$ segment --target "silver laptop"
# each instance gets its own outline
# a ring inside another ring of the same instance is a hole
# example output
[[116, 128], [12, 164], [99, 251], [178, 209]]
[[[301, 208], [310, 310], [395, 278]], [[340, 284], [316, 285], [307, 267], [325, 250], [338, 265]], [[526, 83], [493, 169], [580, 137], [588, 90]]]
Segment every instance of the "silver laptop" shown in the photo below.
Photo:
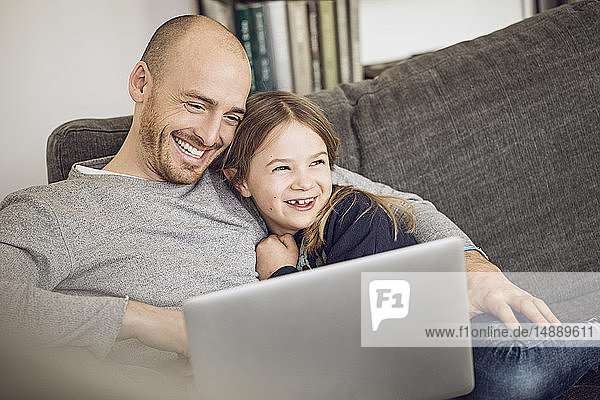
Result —
[[450, 238], [404, 248], [207, 294], [189, 299], [183, 305], [195, 382], [201, 399], [258, 399], [262, 400], [355, 399], [431, 399], [450, 398], [470, 392], [474, 386], [471, 348], [468, 337], [446, 347], [447, 342], [431, 340], [423, 335], [424, 328], [443, 327], [443, 323], [468, 326], [468, 309], [462, 240]]

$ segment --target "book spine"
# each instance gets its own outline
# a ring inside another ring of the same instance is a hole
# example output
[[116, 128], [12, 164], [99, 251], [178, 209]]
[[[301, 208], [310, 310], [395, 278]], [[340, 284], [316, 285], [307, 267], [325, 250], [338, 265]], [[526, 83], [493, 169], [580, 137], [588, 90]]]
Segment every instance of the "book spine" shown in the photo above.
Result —
[[537, 0], [537, 12], [540, 13], [544, 12], [553, 8], [567, 3], [567, 1], [565, 0]]
[[522, 0], [522, 7], [523, 19], [528, 18], [534, 15], [535, 15], [537, 6], [537, 0]]
[[263, 3], [258, 3], [254, 2], [249, 4], [249, 11], [251, 22], [251, 33], [252, 47], [255, 75], [256, 92], [273, 91], [275, 87], [272, 69], [271, 53], [268, 36], [268, 28], [265, 23], [264, 12], [264, 7]]
[[323, 84], [323, 88], [328, 90], [334, 88], [339, 82], [339, 76], [338, 72], [339, 66], [337, 51], [337, 44], [335, 18], [335, 6], [333, 0], [322, 0], [318, 2], [319, 30], [320, 34], [319, 39]]
[[299, 94], [309, 94], [313, 90], [312, 73], [312, 66], [310, 40], [308, 25], [307, 6], [306, 1], [288, 1], [287, 5], [289, 29], [290, 46], [290, 50], [292, 62], [292, 69], [295, 92]]
[[293, 91], [292, 65], [291, 61], [286, 4], [283, 0], [271, 1], [265, 3], [265, 16], [266, 24], [269, 28], [269, 42], [271, 50], [272, 60], [272, 67], [275, 86], [277, 90]]
[[363, 72], [361, 60], [360, 47], [359, 17], [359, 0], [348, 0], [348, 7], [350, 39], [351, 60], [352, 72], [352, 81], [357, 82], [363, 80]]
[[316, 0], [308, 0], [307, 4], [308, 6], [308, 16], [310, 40], [311, 56], [312, 67], [313, 85], [313, 90], [317, 91], [322, 89], [321, 64], [319, 44], [318, 15], [318, 8]]
[[337, 36], [339, 68], [339, 79], [341, 83], [347, 83], [351, 81], [352, 76], [352, 72], [350, 56], [350, 42], [348, 22], [348, 13], [347, 0], [336, 0], [336, 16]]
[[233, 0], [200, 0], [201, 14], [213, 19], [226, 27], [229, 31], [234, 32], [236, 28], [234, 12]]
[[256, 82], [254, 74], [254, 60], [252, 56], [252, 49], [251, 30], [250, 11], [247, 4], [242, 3], [238, 3], [235, 5], [236, 33], [237, 37], [246, 51], [246, 54], [250, 63], [250, 68], [252, 72], [252, 80], [250, 86], [250, 95], [256, 91]]

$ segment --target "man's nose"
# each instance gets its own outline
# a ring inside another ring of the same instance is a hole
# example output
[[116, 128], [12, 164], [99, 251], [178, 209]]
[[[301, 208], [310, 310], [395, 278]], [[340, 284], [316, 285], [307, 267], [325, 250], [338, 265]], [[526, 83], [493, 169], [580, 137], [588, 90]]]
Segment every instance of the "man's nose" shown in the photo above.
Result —
[[194, 129], [194, 134], [201, 138], [203, 145], [207, 147], [211, 147], [218, 143], [221, 125], [221, 117], [214, 116], [203, 120], [201, 125]]

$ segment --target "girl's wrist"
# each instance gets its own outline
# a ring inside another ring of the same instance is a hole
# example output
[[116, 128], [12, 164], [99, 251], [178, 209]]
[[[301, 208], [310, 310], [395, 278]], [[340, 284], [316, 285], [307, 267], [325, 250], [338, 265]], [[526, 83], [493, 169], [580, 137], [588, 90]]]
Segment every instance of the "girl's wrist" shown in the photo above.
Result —
[[295, 266], [291, 265], [283, 265], [275, 270], [268, 278], [268, 279], [279, 276], [284, 275], [291, 273], [297, 272], [298, 271]]

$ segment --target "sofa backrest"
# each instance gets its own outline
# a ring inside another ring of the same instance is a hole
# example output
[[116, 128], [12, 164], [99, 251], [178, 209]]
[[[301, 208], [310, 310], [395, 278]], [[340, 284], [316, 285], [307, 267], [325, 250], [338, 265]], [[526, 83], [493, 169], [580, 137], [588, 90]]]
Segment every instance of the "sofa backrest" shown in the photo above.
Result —
[[[411, 59], [386, 71], [373, 80], [341, 85], [332, 90], [315, 93], [310, 97], [322, 106], [342, 141], [340, 165], [402, 190], [415, 192], [432, 201], [453, 220], [505, 270], [589, 271], [598, 269], [600, 209], [597, 159], [600, 151], [600, 1], [584, 1], [539, 15], [483, 37]], [[51, 136], [48, 143], [48, 176], [50, 181], [65, 179], [72, 162], [114, 154], [122, 142], [131, 122], [131, 116], [103, 120], [80, 120], [61, 125]]]
[[362, 85], [341, 86], [346, 102], [331, 98], [331, 93], [316, 94], [327, 109], [352, 105], [350, 116], [339, 121], [333, 116], [347, 153], [342, 163], [367, 176], [398, 188], [413, 191], [432, 201], [480, 245], [504, 270], [524, 270], [591, 271], [600, 269], [600, 191], [598, 162], [600, 152], [600, 1], [590, 1], [563, 7], [521, 22], [493, 34], [415, 58], [385, 72], [376, 79]]
[[46, 158], [48, 182], [51, 183], [66, 179], [73, 164], [81, 161], [108, 156], [116, 154], [123, 142], [132, 123], [132, 116], [98, 119], [80, 119], [67, 122], [54, 129], [47, 141]]

